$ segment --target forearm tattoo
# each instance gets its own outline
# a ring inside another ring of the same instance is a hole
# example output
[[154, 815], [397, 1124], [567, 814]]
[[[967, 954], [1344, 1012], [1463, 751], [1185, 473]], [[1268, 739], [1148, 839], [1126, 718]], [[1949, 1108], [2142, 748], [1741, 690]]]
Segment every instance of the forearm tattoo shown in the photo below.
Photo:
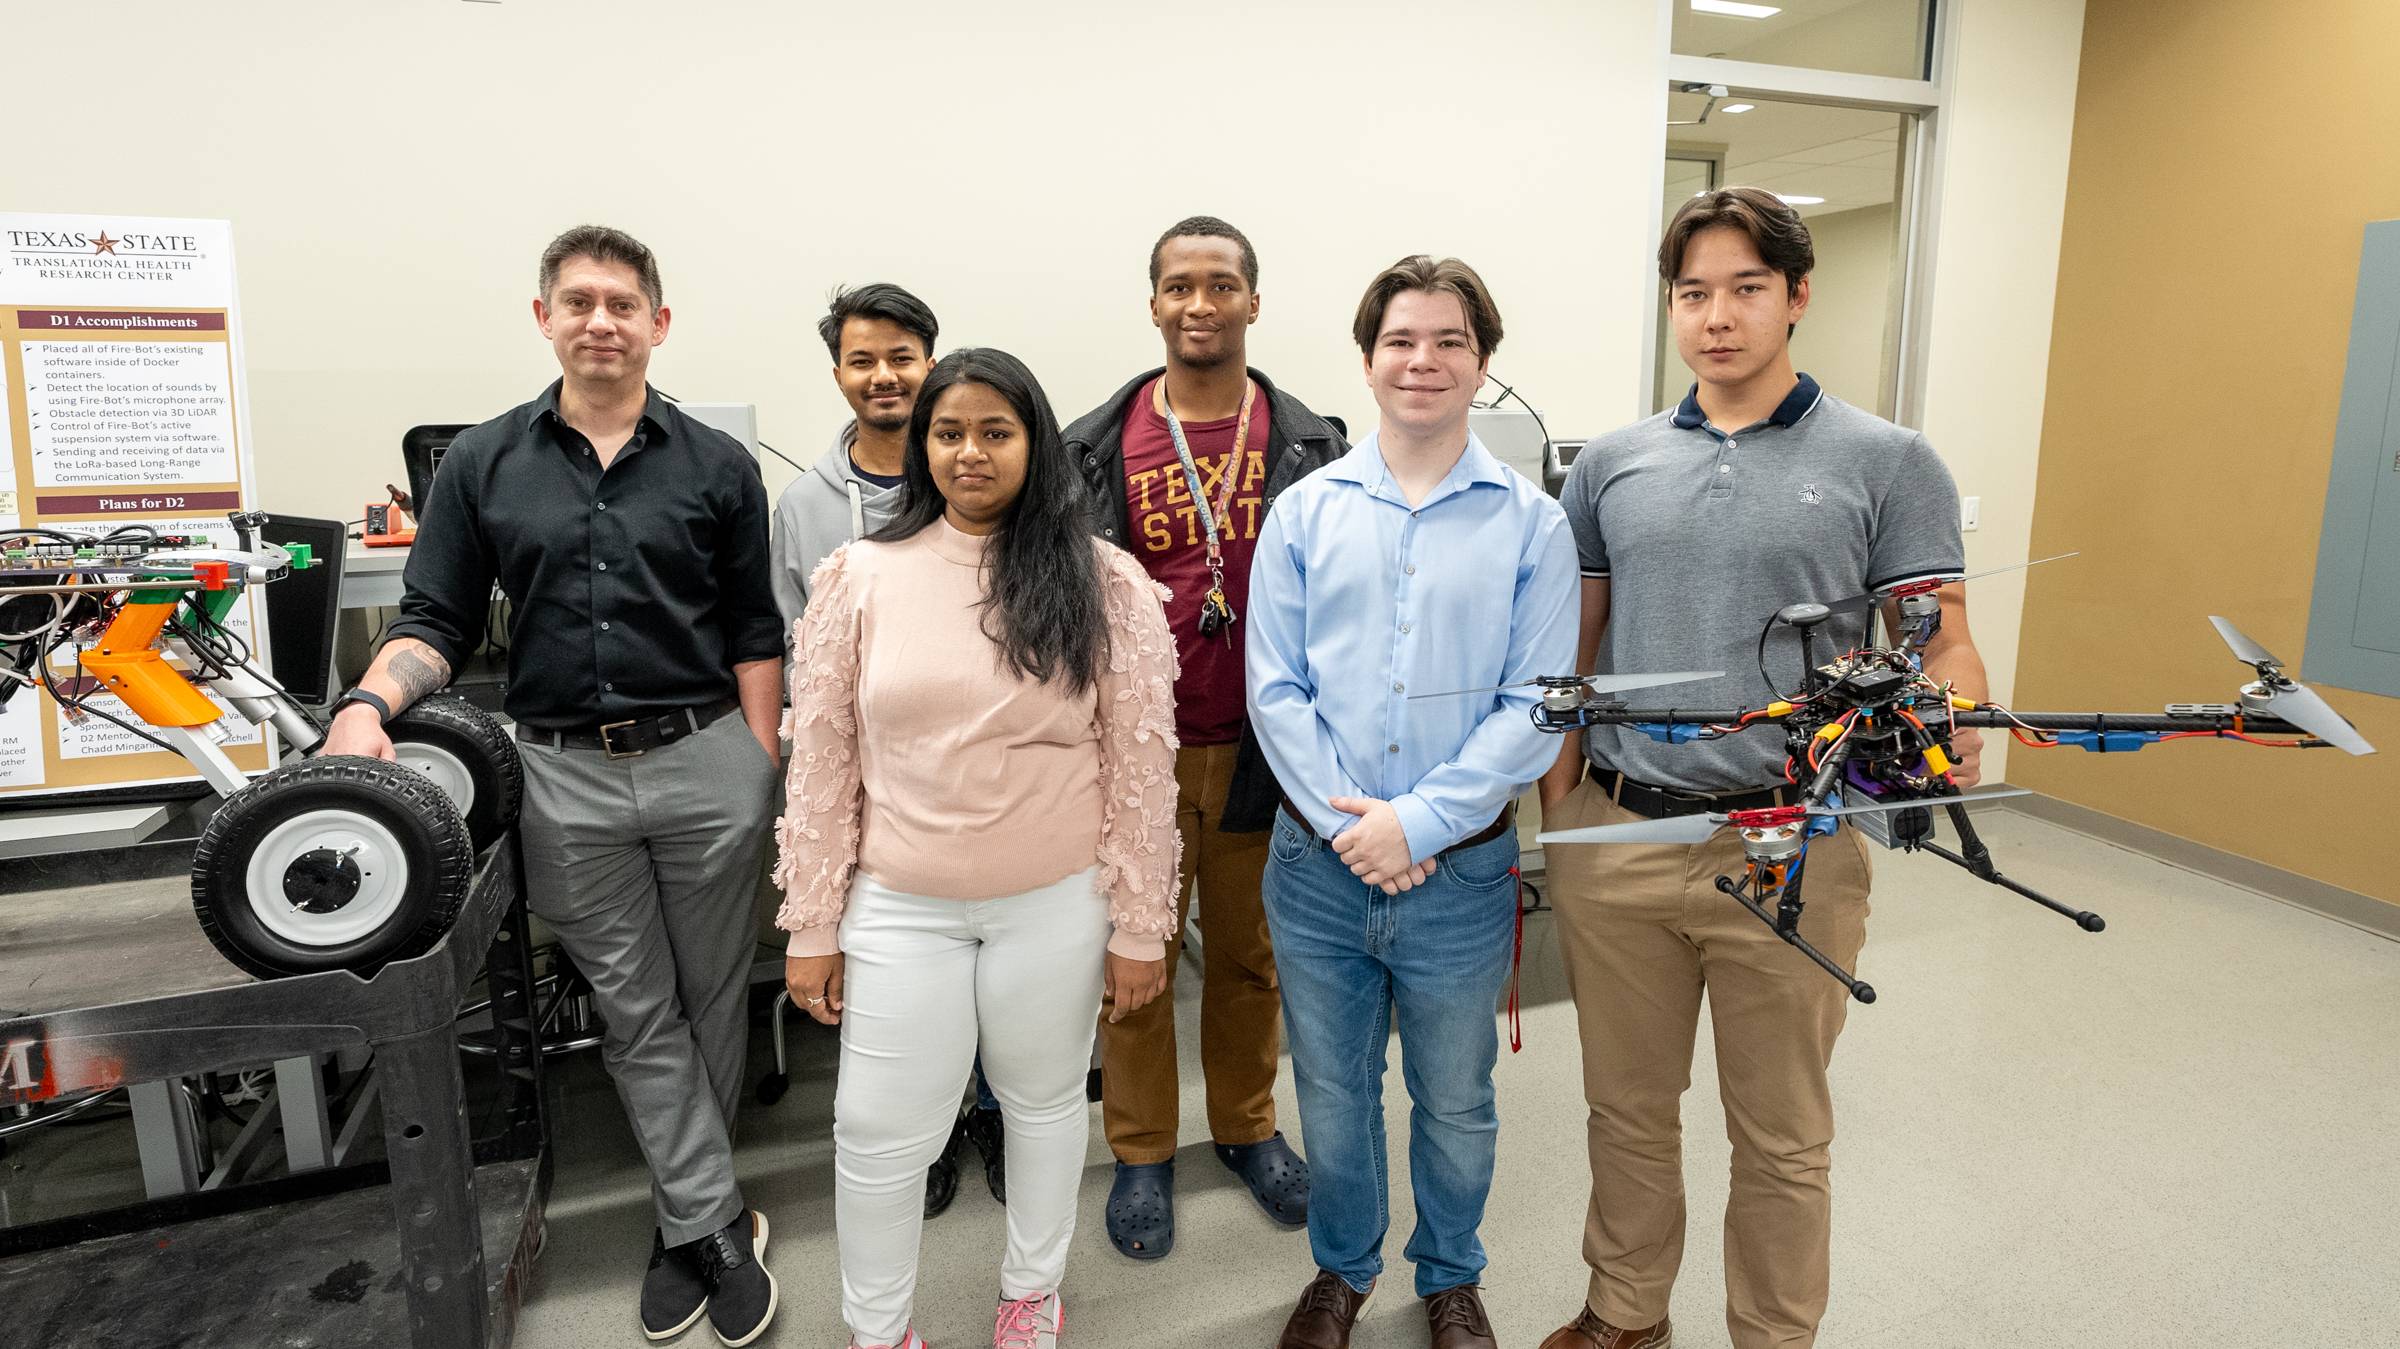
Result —
[[413, 643], [407, 647], [394, 651], [386, 667], [386, 673], [398, 686], [405, 706], [446, 685], [452, 675], [449, 665], [437, 652], [421, 644]]

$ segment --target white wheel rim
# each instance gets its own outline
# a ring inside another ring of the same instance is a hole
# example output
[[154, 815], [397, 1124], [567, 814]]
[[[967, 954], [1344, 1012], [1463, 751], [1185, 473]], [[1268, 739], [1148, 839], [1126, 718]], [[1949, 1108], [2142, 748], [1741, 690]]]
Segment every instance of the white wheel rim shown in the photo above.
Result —
[[473, 774], [460, 757], [441, 747], [423, 742], [399, 741], [393, 746], [399, 763], [426, 778], [448, 797], [462, 818], [470, 813], [474, 803], [475, 787]]
[[[385, 824], [365, 815], [344, 809], [326, 808], [304, 812], [272, 829], [253, 851], [246, 872], [246, 891], [253, 913], [269, 932], [302, 947], [329, 947], [353, 942], [376, 931], [398, 911], [409, 881], [409, 865], [399, 840]], [[362, 875], [357, 892], [344, 906], [330, 913], [313, 913], [294, 904], [285, 896], [285, 873], [297, 859], [318, 848], [346, 854]]]

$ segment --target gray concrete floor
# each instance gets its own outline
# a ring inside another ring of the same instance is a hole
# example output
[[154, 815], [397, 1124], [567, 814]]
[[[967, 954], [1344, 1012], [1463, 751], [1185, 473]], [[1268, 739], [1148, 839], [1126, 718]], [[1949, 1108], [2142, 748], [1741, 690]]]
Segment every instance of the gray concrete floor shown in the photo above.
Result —
[[[1832, 1302], [1820, 1343], [1876, 1349], [2035, 1344], [2175, 1349], [2222, 1342], [2351, 1347], [2400, 1344], [2400, 945], [2021, 816], [1995, 813], [1986, 833], [2009, 874], [2106, 915], [2110, 930], [2095, 936], [1931, 858], [1884, 857], [1864, 969], [1883, 999], [1853, 1011], [1834, 1069], [1839, 1118]], [[1195, 980], [1178, 996], [1187, 1092], [1176, 1252], [1143, 1266], [1115, 1256], [1100, 1225], [1110, 1163], [1096, 1124], [1066, 1290], [1073, 1341], [1088, 1346], [1268, 1346], [1311, 1269], [1305, 1235], [1272, 1228], [1210, 1154], [1197, 1092]], [[1529, 1347], [1575, 1312], [1586, 1282], [1578, 1248], [1586, 1190], [1576, 1037], [1547, 917], [1527, 923], [1525, 1051], [1501, 1061], [1502, 1157], [1487, 1221], [1487, 1298], [1502, 1345]], [[549, 1248], [531, 1286], [517, 1343], [525, 1349], [640, 1343], [632, 1308], [651, 1224], [646, 1187], [612, 1098], [588, 1064], [568, 1071]], [[742, 1120], [741, 1159], [752, 1199], [772, 1215], [783, 1311], [763, 1345], [840, 1349], [841, 1330], [830, 1200], [831, 1035], [796, 1023], [792, 1093]], [[1673, 1309], [1681, 1349], [1724, 1347], [1720, 1245], [1728, 1153], [1705, 1031], [1685, 1109], [1691, 1232]], [[941, 1349], [987, 1344], [1004, 1216], [971, 1170], [953, 1210], [927, 1226], [918, 1327]], [[1405, 1175], [1405, 1097], [1394, 1072], [1387, 1107], [1394, 1125], [1392, 1266], [1354, 1341], [1363, 1348], [1427, 1343], [1400, 1253], [1412, 1216]], [[1278, 1100], [1296, 1136], [1288, 1076]]]
[[[1853, 1011], [1833, 1069], [1839, 1121], [1832, 1304], [1819, 1343], [1875, 1349], [2032, 1344], [2137, 1349], [2256, 1343], [2331, 1349], [2400, 1345], [2400, 944], [2022, 816], [1990, 812], [1986, 833], [2009, 874], [2109, 918], [2097, 936], [1932, 859], [1884, 855], [1863, 969], [1883, 998]], [[1073, 1343], [1115, 1349], [1268, 1346], [1311, 1267], [1304, 1234], [1272, 1228], [1210, 1154], [1198, 1095], [1196, 979], [1178, 990], [1186, 1089], [1177, 1252], [1154, 1266], [1116, 1257], [1100, 1225], [1110, 1163], [1095, 1126], [1067, 1292]], [[1586, 1282], [1578, 1251], [1586, 1184], [1576, 1039], [1548, 917], [1526, 924], [1525, 1052], [1501, 1060], [1501, 1162], [1487, 1222], [1487, 1298], [1503, 1345], [1528, 1349], [1575, 1311]], [[534, 1273], [516, 1343], [526, 1349], [641, 1344], [633, 1308], [652, 1223], [646, 1182], [616, 1100], [593, 1055], [559, 1060], [558, 1161], [547, 1252]], [[740, 1154], [751, 1199], [770, 1213], [784, 1309], [762, 1346], [842, 1347], [831, 1217], [832, 1034], [794, 1017], [791, 1094], [744, 1115]], [[1684, 1118], [1691, 1231], [1673, 1306], [1681, 1349], [1724, 1349], [1720, 1243], [1728, 1157], [1708, 1034], [1701, 1034]], [[941, 1349], [987, 1345], [1004, 1217], [971, 1167], [954, 1209], [927, 1227], [918, 1326]], [[37, 1130], [0, 1158], [0, 1221], [23, 1221], [139, 1197], [127, 1128]], [[1424, 1346], [1426, 1332], [1399, 1253], [1409, 1229], [1404, 1094], [1393, 1072], [1387, 1108], [1393, 1131], [1392, 1267], [1354, 1342], [1362, 1349]], [[1278, 1093], [1287, 1128], [1298, 1135], [1288, 1076]], [[754, 1072], [772, 1066], [763, 1033], [753, 1040]]]

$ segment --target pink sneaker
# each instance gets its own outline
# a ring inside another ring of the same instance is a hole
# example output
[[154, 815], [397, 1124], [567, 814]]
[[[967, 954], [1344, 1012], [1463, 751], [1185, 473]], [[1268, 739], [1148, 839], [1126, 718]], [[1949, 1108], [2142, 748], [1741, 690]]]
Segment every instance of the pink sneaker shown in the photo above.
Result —
[[1057, 1349], [1063, 1332], [1064, 1316], [1062, 1297], [1056, 1291], [1000, 1302], [996, 1314], [994, 1349]]
[[886, 1346], [882, 1345], [865, 1346], [859, 1345], [855, 1340], [851, 1341], [851, 1349], [930, 1349], [930, 1345], [914, 1331], [912, 1326], [904, 1335], [903, 1341], [897, 1345]]

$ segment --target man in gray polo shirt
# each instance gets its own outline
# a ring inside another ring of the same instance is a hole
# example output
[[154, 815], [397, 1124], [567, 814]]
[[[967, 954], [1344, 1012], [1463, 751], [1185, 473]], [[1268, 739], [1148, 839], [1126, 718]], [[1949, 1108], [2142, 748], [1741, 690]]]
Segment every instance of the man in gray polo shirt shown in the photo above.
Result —
[[[1964, 564], [1955, 483], [1921, 435], [1842, 402], [1793, 369], [1787, 341], [1808, 304], [1813, 248], [1800, 217], [1769, 192], [1739, 187], [1694, 197], [1669, 225], [1659, 256], [1679, 351], [1698, 379], [1678, 407], [1586, 444], [1562, 493], [1584, 575], [1578, 670], [1598, 673], [1719, 668], [1723, 678], [1675, 688], [1678, 705], [1760, 707], [1778, 696], [1758, 671], [1757, 639], [1770, 614], [1795, 600], [1829, 601], [1923, 577], [1958, 576]], [[1738, 839], [1723, 831], [1705, 845], [1553, 845], [1545, 854], [1583, 1050], [1593, 1191], [1582, 1248], [1593, 1272], [1584, 1307], [1543, 1349], [1661, 1349], [1672, 1337], [1666, 1314], [1684, 1235], [1679, 1113], [1705, 988], [1734, 1163], [1725, 1227], [1727, 1319], [1735, 1349], [1806, 1349], [1827, 1304], [1832, 1112], [1825, 1071], [1846, 1010], [1846, 992], [1713, 885], [1744, 867]], [[1629, 727], [1600, 727], [1569, 743], [1541, 787], [1546, 828], [1565, 829], [1791, 800], [1782, 737], [1765, 730], [1670, 746]], [[1837, 962], [1853, 967], [1864, 941], [1870, 866], [1858, 832], [1845, 829], [1811, 849], [1804, 935]], [[1930, 674], [1981, 700], [1987, 685], [1968, 632], [1960, 586], [1943, 589], [1943, 629], [1924, 657]], [[1780, 628], [1765, 661], [1781, 692], [1800, 683], [1798, 637]], [[1821, 633], [1836, 653], [1861, 643], [1870, 617], [1835, 617]], [[1976, 780], [1981, 741], [1960, 731], [1958, 783]]]

